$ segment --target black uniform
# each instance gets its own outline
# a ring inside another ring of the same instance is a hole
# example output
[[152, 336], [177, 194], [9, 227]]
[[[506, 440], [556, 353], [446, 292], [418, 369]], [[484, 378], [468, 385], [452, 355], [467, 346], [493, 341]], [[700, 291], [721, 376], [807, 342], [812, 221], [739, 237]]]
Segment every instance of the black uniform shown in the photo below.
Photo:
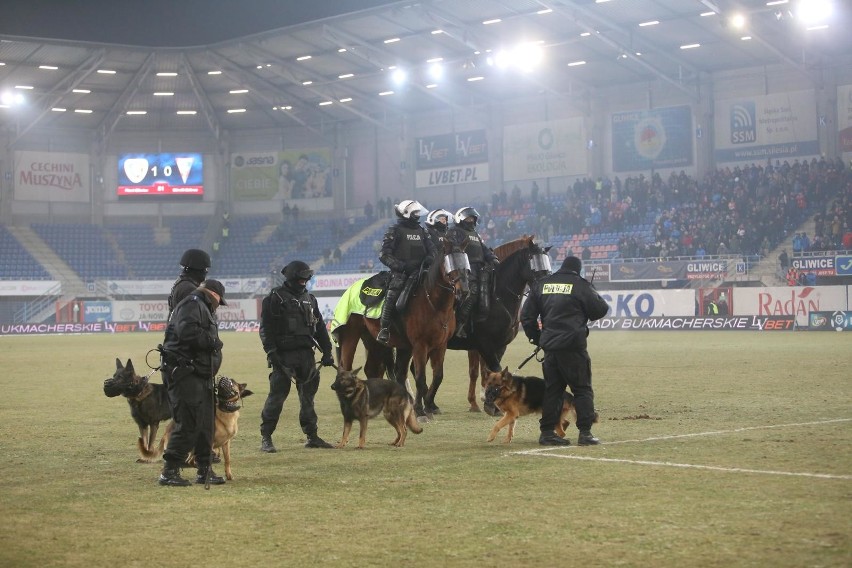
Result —
[[309, 441], [317, 437], [317, 417], [314, 407], [314, 400], [319, 384], [319, 372], [315, 365], [313, 348], [318, 345], [322, 351], [324, 364], [333, 364], [332, 347], [328, 332], [315, 298], [302, 286], [288, 280], [281, 286], [273, 289], [262, 303], [260, 338], [272, 368], [269, 378], [270, 391], [261, 414], [261, 433], [264, 438], [270, 437], [275, 430], [282, 410], [291, 388], [291, 380], [295, 380], [300, 403], [299, 421], [302, 430], [308, 437]]
[[470, 294], [461, 305], [458, 312], [457, 335], [465, 337], [464, 328], [470, 317], [471, 312], [476, 308], [477, 312], [477, 320], [481, 321], [486, 319], [490, 310], [490, 295], [491, 277], [494, 267], [498, 264], [498, 260], [492, 249], [485, 244], [473, 225], [466, 222], [461, 222], [455, 224], [447, 233], [447, 238], [455, 243], [462, 243], [467, 238], [468, 244], [465, 250], [470, 264], [471, 270], [469, 281]]
[[447, 238], [448, 226], [442, 223], [437, 223], [426, 227], [426, 229], [431, 240], [436, 249], [442, 249], [444, 245], [444, 242]]
[[212, 299], [202, 291], [197, 290], [185, 298], [176, 306], [168, 324], [163, 345], [163, 372], [169, 376], [168, 389], [175, 425], [164, 453], [165, 467], [173, 470], [183, 465], [190, 451], [194, 451], [199, 470], [210, 464], [214, 429], [213, 378], [219, 370], [222, 360], [222, 343], [218, 336], [218, 328]]
[[[541, 434], [552, 434], [560, 417], [563, 397], [566, 387], [571, 389], [577, 414], [577, 427], [581, 432], [589, 432], [595, 416], [592, 384], [591, 361], [587, 351], [588, 322], [602, 318], [608, 312], [608, 305], [591, 284], [578, 274], [582, 263], [575, 257], [568, 257], [557, 272], [539, 280], [531, 288], [530, 293], [522, 309], [521, 323], [528, 338], [545, 352], [543, 371], [545, 383], [545, 394], [540, 425]], [[537, 324], [540, 315], [543, 328]]]
[[399, 218], [396, 224], [390, 226], [385, 233], [381, 250], [380, 261], [388, 267], [392, 273], [381, 316], [380, 325], [381, 329], [388, 329], [395, 304], [405, 285], [407, 277], [416, 272], [423, 263], [430, 264], [434, 260], [436, 253], [435, 245], [427, 232], [420, 224], [418, 220]]

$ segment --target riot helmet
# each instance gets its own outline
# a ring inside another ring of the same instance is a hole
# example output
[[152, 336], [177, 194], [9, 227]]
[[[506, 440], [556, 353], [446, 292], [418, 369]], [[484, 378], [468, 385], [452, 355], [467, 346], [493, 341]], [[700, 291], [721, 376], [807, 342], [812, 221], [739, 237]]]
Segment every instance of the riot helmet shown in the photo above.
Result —
[[396, 214], [399, 218], [416, 222], [419, 221], [420, 216], [425, 209], [420, 203], [415, 200], [408, 199], [402, 201], [394, 207]]
[[[452, 217], [452, 213], [444, 209], [435, 209], [428, 213], [426, 220], [426, 224], [433, 227], [437, 224], [443, 225], [446, 227], [449, 221], [450, 217]], [[443, 217], [444, 219], [443, 221], [439, 220]]]
[[472, 207], [469, 206], [460, 208], [455, 214], [454, 217], [454, 222], [457, 224], [463, 224], [468, 217], [473, 217], [472, 225], [474, 226], [477, 224], [479, 217], [479, 213]]
[[188, 249], [183, 254], [180, 260], [180, 265], [186, 269], [189, 269], [207, 272], [211, 265], [211, 260], [208, 253], [199, 249]]
[[294, 283], [299, 280], [309, 280], [313, 277], [314, 272], [307, 263], [299, 260], [295, 260], [286, 265], [281, 272], [287, 281]]

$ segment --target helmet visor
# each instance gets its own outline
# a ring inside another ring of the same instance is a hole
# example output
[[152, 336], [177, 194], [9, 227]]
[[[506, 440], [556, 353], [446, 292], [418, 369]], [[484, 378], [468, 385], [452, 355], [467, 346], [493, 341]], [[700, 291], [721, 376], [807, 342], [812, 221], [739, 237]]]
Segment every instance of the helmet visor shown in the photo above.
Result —
[[530, 267], [537, 278], [551, 273], [552, 269], [550, 257], [546, 254], [543, 253], [534, 255], [530, 259]]

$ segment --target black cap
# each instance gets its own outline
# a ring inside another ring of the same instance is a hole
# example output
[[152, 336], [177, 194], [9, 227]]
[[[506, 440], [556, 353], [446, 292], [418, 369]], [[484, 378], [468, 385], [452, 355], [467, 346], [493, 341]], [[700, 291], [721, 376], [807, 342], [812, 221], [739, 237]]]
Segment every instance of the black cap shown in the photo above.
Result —
[[564, 260], [561, 266], [560, 271], [570, 271], [579, 274], [582, 268], [582, 262], [580, 258], [573, 256], [567, 256]]
[[216, 293], [220, 297], [219, 304], [226, 306], [228, 305], [225, 299], [225, 288], [223, 284], [219, 281], [214, 279], [205, 279], [199, 287], [200, 288], [205, 288]]

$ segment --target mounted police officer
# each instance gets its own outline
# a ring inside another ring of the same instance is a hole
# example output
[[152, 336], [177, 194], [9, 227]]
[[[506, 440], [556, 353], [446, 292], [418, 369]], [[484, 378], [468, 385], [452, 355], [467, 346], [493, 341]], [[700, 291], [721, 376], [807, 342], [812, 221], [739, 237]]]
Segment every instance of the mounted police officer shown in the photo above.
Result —
[[426, 229], [436, 249], [442, 248], [447, 235], [449, 218], [452, 216], [452, 213], [444, 209], [437, 209], [430, 211], [426, 218]]
[[476, 230], [479, 214], [473, 207], [462, 207], [454, 215], [454, 226], [448, 231], [447, 236], [452, 242], [460, 244], [467, 238], [468, 244], [465, 250], [469, 260], [471, 268], [470, 281], [470, 294], [462, 303], [457, 314], [457, 337], [464, 338], [469, 334], [465, 328], [470, 318], [472, 311], [476, 308], [476, 321], [483, 321], [487, 319], [490, 308], [490, 292], [492, 277], [492, 273], [498, 264], [498, 260], [491, 248], [486, 245]]
[[570, 387], [577, 415], [576, 425], [579, 431], [578, 445], [598, 445], [600, 441], [591, 434], [591, 427], [595, 420], [594, 397], [592, 386], [591, 360], [587, 351], [588, 322], [597, 320], [605, 316], [609, 305], [580, 274], [582, 263], [578, 257], [570, 256], [565, 258], [558, 272], [539, 280], [532, 286], [521, 313], [521, 323], [525, 333], [531, 342], [544, 350], [543, 372], [545, 384], [539, 443], [543, 445], [570, 445], [569, 441], [558, 436], [554, 431], [560, 416], [566, 387]]
[[402, 201], [394, 207], [398, 218], [396, 224], [390, 226], [385, 233], [381, 250], [380, 261], [390, 269], [392, 274], [380, 319], [380, 329], [376, 338], [379, 343], [387, 344], [389, 340], [389, 328], [396, 302], [404, 287], [408, 277], [418, 271], [422, 265], [428, 266], [435, 257], [436, 249], [429, 235], [419, 222], [421, 213], [425, 210], [418, 201], [408, 199]]
[[324, 367], [334, 365], [331, 342], [315, 297], [307, 291], [306, 285], [315, 272], [303, 261], [295, 260], [286, 265], [281, 271], [285, 278], [283, 285], [272, 289], [262, 303], [260, 330], [260, 338], [272, 371], [269, 376], [270, 390], [261, 414], [261, 452], [276, 453], [271, 437], [277, 426], [283, 407], [291, 388], [291, 381], [295, 382], [300, 402], [299, 422], [302, 430], [307, 437], [306, 448], [329, 448], [333, 447], [318, 436], [317, 416], [314, 407], [314, 400], [319, 384], [319, 371], [314, 362], [314, 347], [319, 347], [323, 353], [321, 363]]
[[197, 468], [196, 483], [206, 483], [208, 476], [211, 484], [224, 484], [225, 480], [213, 473], [211, 464], [214, 429], [213, 377], [218, 373], [222, 360], [222, 343], [218, 336], [218, 325], [214, 315], [219, 305], [226, 305], [224, 287], [218, 280], [205, 280], [190, 294], [176, 305], [169, 321], [162, 347], [162, 371], [169, 376], [168, 393], [173, 412], [174, 427], [164, 454], [164, 467], [159, 477], [159, 484], [166, 486], [186, 486], [192, 483], [180, 476], [180, 468], [185, 465], [189, 452], [194, 452]]
[[202, 250], [198, 249], [188, 249], [183, 254], [180, 260], [180, 264], [182, 268], [181, 273], [173, 285], [168, 298], [169, 313], [169, 317], [179, 302], [184, 298], [193, 293], [205, 278], [211, 265], [211, 260], [209, 254]]

